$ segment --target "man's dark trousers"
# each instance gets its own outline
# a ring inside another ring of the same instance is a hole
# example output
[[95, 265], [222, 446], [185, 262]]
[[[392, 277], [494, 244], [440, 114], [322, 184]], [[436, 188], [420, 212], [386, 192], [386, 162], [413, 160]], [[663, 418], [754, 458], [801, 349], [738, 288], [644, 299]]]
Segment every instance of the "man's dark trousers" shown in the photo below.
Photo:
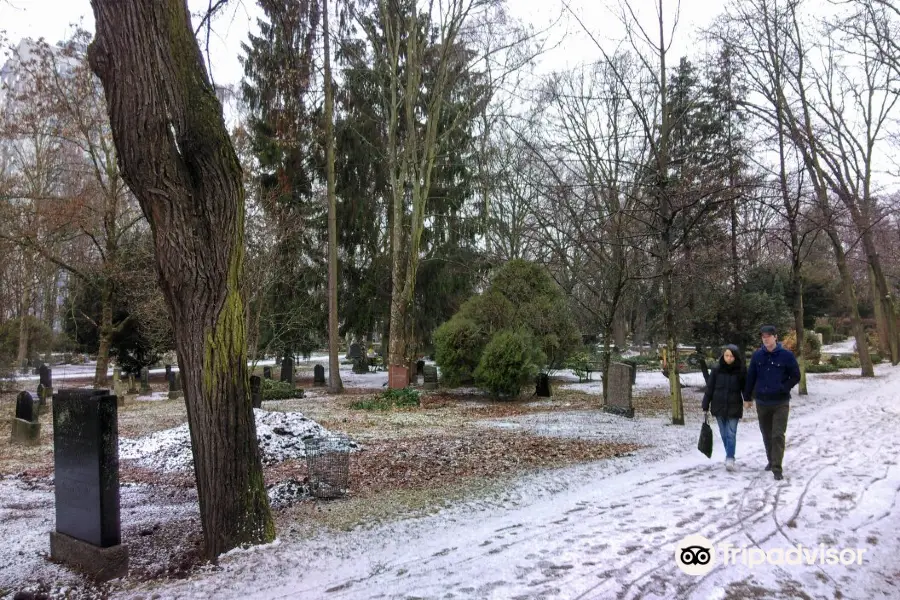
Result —
[[757, 403], [757, 412], [759, 420], [759, 424], [765, 447], [769, 465], [774, 473], [782, 473], [782, 464], [785, 448], [785, 435], [789, 413], [789, 402], [772, 405], [761, 405]]

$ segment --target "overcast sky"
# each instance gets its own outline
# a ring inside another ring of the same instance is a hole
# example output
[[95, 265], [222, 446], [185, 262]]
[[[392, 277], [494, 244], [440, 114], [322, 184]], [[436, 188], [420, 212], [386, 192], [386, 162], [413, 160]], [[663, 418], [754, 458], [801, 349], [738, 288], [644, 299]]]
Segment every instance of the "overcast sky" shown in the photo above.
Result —
[[[51, 44], [71, 35], [73, 23], [78, 23], [91, 32], [94, 28], [94, 17], [88, 0], [0, 0], [0, 30], [5, 30], [7, 38], [14, 44], [24, 37], [44, 38]], [[565, 16], [551, 31], [551, 37], [558, 45], [541, 59], [541, 71], [560, 69], [576, 63], [591, 61], [597, 57], [595, 46], [570, 14], [565, 11], [561, 0], [511, 0], [507, 3], [514, 15], [538, 28], [544, 28], [558, 19], [561, 13]], [[240, 44], [247, 39], [248, 32], [255, 29], [256, 18], [261, 13], [253, 0], [231, 0], [231, 5], [214, 23], [215, 34], [209, 45], [213, 75], [218, 84], [238, 83], [243, 74], [239, 60]], [[685, 54], [687, 48], [692, 48], [691, 54], [700, 54], [696, 33], [698, 28], [706, 26], [721, 9], [724, 0], [681, 0], [680, 5], [681, 20], [675, 34], [673, 52], [676, 57]], [[568, 4], [600, 42], [612, 49], [621, 37], [621, 32], [609, 7], [618, 5], [616, 0], [571, 0]], [[653, 1], [637, 0], [633, 4], [645, 7], [648, 26], [653, 16]], [[192, 12], [199, 13], [209, 5], [209, 0], [188, 0]], [[678, 0], [665, 0], [664, 11], [671, 16], [679, 6]]]

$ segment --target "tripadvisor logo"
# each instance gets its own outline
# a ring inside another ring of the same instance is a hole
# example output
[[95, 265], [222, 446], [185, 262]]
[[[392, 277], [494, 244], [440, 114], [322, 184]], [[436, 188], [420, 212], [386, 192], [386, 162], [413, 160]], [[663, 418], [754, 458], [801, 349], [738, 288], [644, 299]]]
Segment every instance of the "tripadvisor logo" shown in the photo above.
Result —
[[675, 549], [675, 560], [679, 568], [688, 575], [701, 576], [710, 572], [716, 564], [716, 552], [713, 543], [708, 539], [699, 535], [689, 535], [678, 542]]
[[726, 566], [739, 564], [752, 568], [768, 565], [780, 566], [787, 565], [862, 565], [866, 548], [832, 548], [820, 543], [818, 547], [807, 547], [801, 544], [785, 548], [771, 548], [767, 550], [757, 547], [746, 548], [736, 547], [729, 543], [721, 543], [717, 549], [709, 539], [699, 535], [689, 535], [677, 543], [675, 551], [676, 564], [685, 573], [694, 576], [706, 575], [719, 563]]

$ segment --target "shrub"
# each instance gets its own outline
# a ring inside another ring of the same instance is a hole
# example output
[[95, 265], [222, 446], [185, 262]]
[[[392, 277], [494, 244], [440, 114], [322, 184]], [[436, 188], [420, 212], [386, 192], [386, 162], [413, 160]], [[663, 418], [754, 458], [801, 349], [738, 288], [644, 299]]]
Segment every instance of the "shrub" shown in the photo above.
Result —
[[836, 372], [840, 368], [830, 363], [822, 363], [820, 364], [808, 364], [806, 368], [806, 373], [825, 373]]
[[420, 405], [420, 399], [419, 392], [411, 387], [399, 389], [390, 389], [371, 399], [357, 401], [350, 405], [352, 409], [363, 410], [389, 410], [395, 408], [402, 408]]
[[[26, 317], [26, 330], [28, 337], [28, 349], [29, 357], [34, 358], [50, 350], [54, 344], [54, 335], [50, 327], [42, 321], [30, 315]], [[0, 355], [16, 358], [18, 352], [20, 325], [20, 319], [16, 318], [3, 322], [0, 326]]]
[[833, 333], [831, 337], [831, 343], [833, 344], [843, 342], [847, 340], [848, 336], [837, 333]]
[[822, 335], [822, 341], [824, 345], [829, 345], [833, 343], [834, 328], [831, 325], [827, 324], [825, 325], [820, 325], [816, 326], [814, 331]]
[[271, 379], [262, 379], [262, 396], [263, 400], [279, 400], [304, 397], [304, 390], [296, 387], [292, 384], [288, 382], [284, 382]]
[[568, 360], [566, 366], [573, 371], [575, 375], [579, 377], [580, 380], [584, 380], [587, 376], [587, 373], [592, 363], [595, 362], [593, 357], [589, 352], [581, 351], [571, 355]]
[[[501, 331], [521, 330], [536, 348], [528, 353], [531, 358], [543, 357], [541, 361], [534, 363], [537, 368], [557, 368], [565, 364], [569, 356], [581, 346], [581, 338], [563, 292], [543, 267], [523, 260], [512, 260], [495, 272], [491, 284], [485, 292], [466, 301], [452, 318], [434, 332], [435, 360], [441, 370], [443, 380], [450, 386], [477, 380], [476, 372], [483, 364], [483, 353]], [[496, 374], [483, 371], [481, 381], [494, 380]], [[523, 363], [520, 368], [529, 370]], [[508, 389], [504, 383], [500, 388]]]
[[475, 372], [475, 381], [478, 386], [499, 398], [512, 398], [518, 396], [523, 386], [533, 382], [540, 368], [546, 359], [542, 352], [536, 349], [533, 341], [528, 333], [522, 330], [513, 331], [505, 330], [495, 334], [485, 348]]
[[834, 355], [829, 358], [828, 363], [838, 369], [842, 369], [859, 368], [860, 366], [859, 356], [855, 354], [853, 355]]
[[433, 336], [435, 347], [435, 361], [441, 368], [441, 377], [445, 384], [452, 386], [471, 382], [486, 341], [484, 333], [475, 321], [464, 316], [455, 317], [438, 327]]
[[639, 356], [634, 356], [628, 359], [628, 362], [636, 364], [639, 367], [643, 366], [648, 368], [657, 369], [660, 365], [660, 361], [658, 356], [652, 355], [637, 355]]
[[[804, 338], [804, 357], [809, 365], [813, 365], [818, 364], [821, 358], [821, 345], [817, 337], [806, 331]], [[781, 339], [782, 346], [796, 354], [796, 330], [791, 330]]]

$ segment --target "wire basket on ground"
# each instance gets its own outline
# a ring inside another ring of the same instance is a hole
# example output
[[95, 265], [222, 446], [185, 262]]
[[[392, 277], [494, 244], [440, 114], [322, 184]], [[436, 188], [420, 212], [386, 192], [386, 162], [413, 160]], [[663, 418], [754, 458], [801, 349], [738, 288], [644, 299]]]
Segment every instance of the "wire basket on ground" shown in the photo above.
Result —
[[311, 495], [317, 498], [336, 498], [345, 496], [349, 490], [349, 466], [351, 443], [347, 436], [339, 434], [329, 434], [304, 440], [310, 490]]

